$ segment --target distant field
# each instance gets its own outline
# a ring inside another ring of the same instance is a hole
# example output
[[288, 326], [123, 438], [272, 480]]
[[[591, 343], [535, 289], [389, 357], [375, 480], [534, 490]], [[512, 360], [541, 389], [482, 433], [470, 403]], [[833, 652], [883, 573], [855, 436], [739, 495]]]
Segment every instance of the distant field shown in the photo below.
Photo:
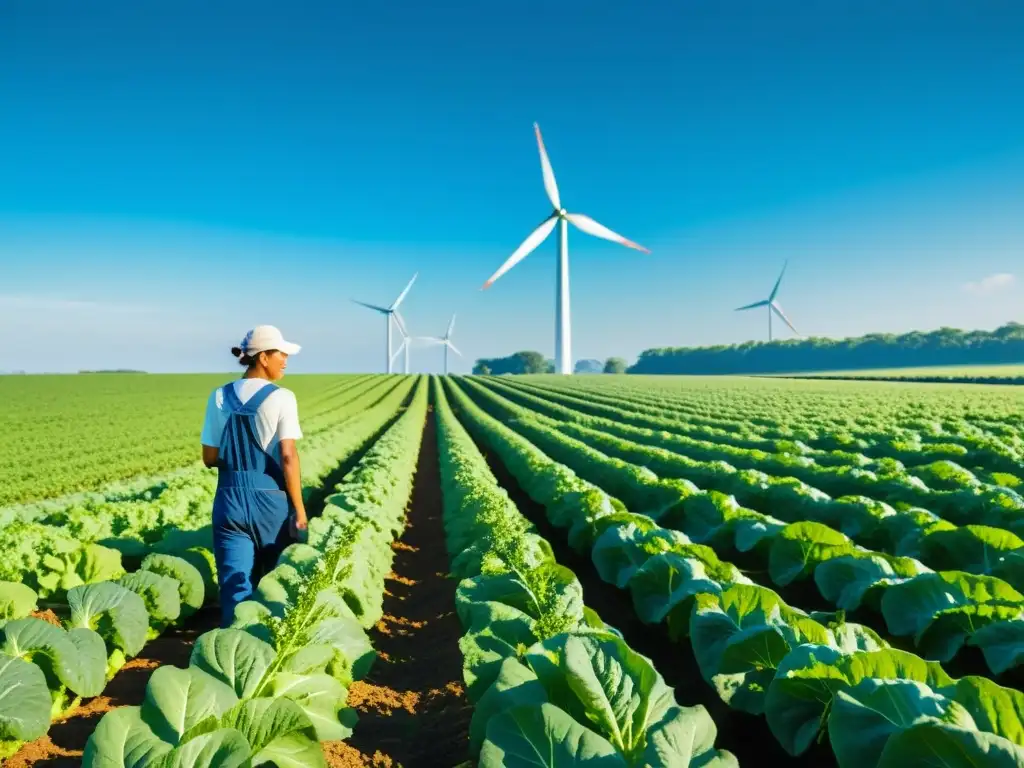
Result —
[[[210, 390], [235, 375], [88, 374], [84, 375], [0, 376], [0, 400], [7, 405], [0, 422], [9, 438], [0, 450], [0, 507], [98, 489], [115, 482], [161, 474], [198, 463], [202, 415]], [[1016, 388], [992, 387], [981, 397], [978, 386], [940, 388], [868, 381], [886, 376], [890, 382], [918, 379], [923, 373], [952, 382], [977, 382], [983, 377], [1024, 378], [1024, 365], [965, 368], [905, 369], [807, 374], [799, 377], [659, 376], [540, 378], [597, 392], [628, 382], [630, 388], [710, 406], [711, 413], [728, 411], [757, 422], [761, 408], [775, 404], [773, 414], [785, 413], [800, 420], [820, 418], [829, 421], [839, 413], [856, 417], [864, 413], [903, 414], [924, 407], [964, 416], [999, 418], [1020, 409]], [[297, 394], [303, 427], [308, 435], [332, 425], [346, 402], [370, 387], [383, 384], [383, 377], [364, 375], [290, 375], [283, 383]]]
[[1024, 384], [1024, 364], [1012, 365], [927, 367], [900, 368], [777, 374], [765, 374], [770, 376], [782, 378], [818, 378], [884, 380], [911, 380], [929, 382], [943, 381], [965, 383], [1002, 383]]
[[[99, 488], [110, 482], [177, 469], [198, 462], [200, 433], [207, 399], [213, 388], [233, 378], [233, 374], [216, 375], [89, 374], [81, 375], [0, 376], [0, 400], [5, 406], [0, 423], [7, 438], [0, 448], [0, 506]], [[330, 414], [344, 390], [368, 376], [342, 376], [294, 375], [281, 382], [296, 393], [304, 430], [315, 431], [320, 423], [330, 420]]]

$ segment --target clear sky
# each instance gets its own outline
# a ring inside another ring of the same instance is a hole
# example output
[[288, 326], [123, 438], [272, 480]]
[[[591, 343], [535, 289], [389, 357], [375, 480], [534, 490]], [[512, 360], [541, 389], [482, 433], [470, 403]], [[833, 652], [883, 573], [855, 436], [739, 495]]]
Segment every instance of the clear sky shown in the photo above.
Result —
[[[764, 337], [764, 315], [731, 310], [766, 296], [785, 258], [791, 261], [778, 298], [802, 334], [836, 336], [940, 327], [990, 328], [1022, 317], [1024, 237], [1024, 7], [1020, 0], [714, 0], [514, 2], [265, 2], [6, 0], [0, 4], [0, 310], [5, 370], [53, 371], [122, 366], [155, 370], [234, 370], [227, 351], [253, 323], [274, 323], [305, 346], [292, 371], [380, 370], [385, 321], [349, 300], [389, 303], [416, 270], [420, 275], [404, 306], [412, 333], [441, 334], [454, 311], [462, 371], [476, 358], [532, 348], [553, 355], [554, 237], [484, 293], [478, 288], [548, 212], [531, 126], [539, 121], [565, 203], [652, 249], [647, 256], [570, 231], [575, 357], [628, 357], [650, 346], [724, 343]], [[414, 370], [438, 370], [437, 348], [413, 351]]]

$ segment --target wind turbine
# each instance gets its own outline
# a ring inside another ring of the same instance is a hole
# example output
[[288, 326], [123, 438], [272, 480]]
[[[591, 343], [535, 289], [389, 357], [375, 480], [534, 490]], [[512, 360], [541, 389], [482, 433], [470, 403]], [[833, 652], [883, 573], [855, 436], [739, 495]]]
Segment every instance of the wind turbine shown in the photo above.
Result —
[[781, 307], [775, 299], [788, 263], [788, 259], [784, 264], [777, 280], [768, 298], [765, 300], [760, 301], [737, 308], [735, 311], [742, 311], [764, 306], [768, 308], [768, 341], [772, 342], [772, 313], [777, 314], [796, 335], [800, 335], [793, 325], [784, 313]]
[[445, 335], [443, 338], [433, 337], [423, 337], [423, 340], [445, 345], [444, 356], [444, 375], [448, 375], [448, 353], [449, 349], [457, 354], [461, 357], [461, 353], [454, 345], [451, 341], [451, 337], [455, 322], [455, 315], [453, 314]]
[[411, 338], [408, 334], [405, 327], [402, 325], [399, 329], [402, 336], [402, 342], [390, 358], [389, 365], [393, 363], [396, 358], [404, 351], [404, 368], [403, 373], [409, 374], [409, 350]]
[[554, 211], [530, 234], [514, 252], [487, 281], [482, 289], [488, 288], [502, 275], [521, 261], [544, 241], [554, 228], [556, 224], [560, 225], [558, 238], [556, 284], [556, 313], [555, 346], [556, 372], [563, 374], [571, 374], [573, 365], [571, 347], [570, 305], [567, 223], [571, 223], [584, 232], [647, 253], [651, 252], [605, 227], [586, 215], [569, 213], [562, 207], [552, 167], [547, 155], [538, 124], [534, 123], [545, 189]]
[[413, 342], [422, 341], [434, 344], [441, 343], [445, 343], [444, 340], [433, 337], [414, 337], [407, 334], [404, 328], [400, 328], [403, 338], [402, 342], [390, 360], [394, 361], [399, 355], [404, 352], [404, 373], [408, 375], [410, 371], [409, 362], [410, 350]]
[[418, 271], [412, 278], [394, 302], [387, 308], [352, 299], [353, 302], [385, 315], [387, 324], [386, 331], [387, 337], [386, 360], [386, 373], [392, 373], [392, 329], [391, 322], [393, 318], [403, 336], [407, 336], [403, 319], [398, 311], [399, 306], [407, 295], [418, 275]]

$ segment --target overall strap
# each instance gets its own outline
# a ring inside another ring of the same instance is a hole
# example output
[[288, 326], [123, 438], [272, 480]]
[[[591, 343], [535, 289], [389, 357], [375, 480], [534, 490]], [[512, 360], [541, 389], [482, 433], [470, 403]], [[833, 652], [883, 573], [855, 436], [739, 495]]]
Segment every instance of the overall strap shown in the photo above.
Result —
[[261, 388], [240, 408], [244, 413], [255, 414], [259, 407], [274, 392], [278, 390], [278, 386], [272, 383], [268, 383]]
[[222, 389], [224, 400], [230, 411], [234, 412], [240, 410], [243, 406], [243, 405], [236, 392], [232, 381], [223, 386]]

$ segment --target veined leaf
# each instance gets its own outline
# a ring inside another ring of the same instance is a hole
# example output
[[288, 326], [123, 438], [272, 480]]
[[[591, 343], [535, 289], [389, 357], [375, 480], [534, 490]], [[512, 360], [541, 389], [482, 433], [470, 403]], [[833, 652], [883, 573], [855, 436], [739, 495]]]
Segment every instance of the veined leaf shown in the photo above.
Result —
[[0, 653], [0, 741], [31, 741], [45, 734], [49, 726], [50, 719], [51, 699], [44, 674], [37, 666], [21, 659]]
[[577, 722], [569, 715], [549, 702], [538, 706], [516, 707], [492, 718], [488, 724], [486, 739], [481, 750], [479, 768], [564, 768], [580, 766], [587, 768], [627, 768], [628, 765], [609, 742]]

